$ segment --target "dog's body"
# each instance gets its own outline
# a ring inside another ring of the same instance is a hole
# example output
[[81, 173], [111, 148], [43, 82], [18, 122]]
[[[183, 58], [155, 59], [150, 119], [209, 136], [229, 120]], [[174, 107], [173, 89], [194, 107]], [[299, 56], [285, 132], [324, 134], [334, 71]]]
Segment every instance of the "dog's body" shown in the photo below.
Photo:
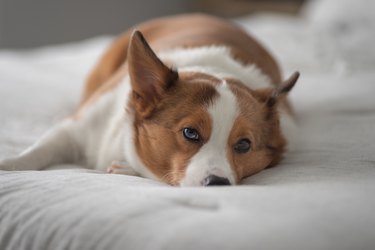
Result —
[[216, 18], [198, 14], [164, 18], [144, 23], [136, 28], [142, 32], [128, 32], [119, 37], [108, 49], [87, 80], [80, 106], [76, 113], [54, 128], [19, 157], [0, 162], [0, 170], [40, 170], [55, 164], [74, 163], [97, 169], [109, 168], [110, 172], [137, 175], [164, 181], [173, 185], [191, 186], [236, 184], [242, 179], [278, 162], [282, 156], [286, 143], [282, 128], [279, 124], [280, 116], [291, 116], [292, 112], [284, 96], [291, 89], [298, 78], [298, 73], [282, 83], [279, 68], [270, 54], [246, 33], [236, 26]]

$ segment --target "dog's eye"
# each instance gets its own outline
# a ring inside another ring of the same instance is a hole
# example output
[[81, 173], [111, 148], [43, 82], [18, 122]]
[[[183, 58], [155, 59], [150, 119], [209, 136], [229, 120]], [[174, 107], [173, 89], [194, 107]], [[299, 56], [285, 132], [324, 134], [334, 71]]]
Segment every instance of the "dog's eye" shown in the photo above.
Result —
[[250, 140], [245, 138], [246, 139], [241, 139], [238, 141], [237, 142], [234, 146], [234, 148], [235, 152], [240, 153], [245, 153], [249, 151], [251, 147], [251, 142]]
[[182, 132], [183, 132], [184, 137], [188, 140], [194, 142], [199, 142], [200, 140], [201, 139], [199, 134], [197, 130], [192, 128], [184, 128]]

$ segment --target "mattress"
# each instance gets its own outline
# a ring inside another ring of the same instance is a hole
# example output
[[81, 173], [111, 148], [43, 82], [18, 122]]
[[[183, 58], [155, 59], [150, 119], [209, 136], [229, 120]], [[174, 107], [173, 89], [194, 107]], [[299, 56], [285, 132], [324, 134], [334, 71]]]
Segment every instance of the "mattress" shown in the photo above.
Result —
[[[0, 171], [0, 249], [71, 249], [75, 250], [94, 249], [312, 249], [375, 249], [375, 78], [375, 51], [371, 49], [375, 41], [374, 1], [361, 0], [354, 6], [350, 0], [329, 0], [311, 2], [299, 17], [265, 14], [235, 20], [267, 46], [279, 61], [285, 76], [298, 69], [302, 76], [290, 96], [299, 121], [295, 134], [301, 145], [288, 153], [281, 164], [244, 180], [240, 186], [202, 188], [198, 187], [177, 188], [155, 181], [134, 176], [112, 175], [71, 165], [65, 165], [49, 171]], [[49, 128], [71, 113], [77, 105], [85, 76], [110, 41], [111, 37], [100, 37], [80, 42], [46, 47], [26, 51], [0, 50], [0, 158], [13, 157], [31, 144]]]

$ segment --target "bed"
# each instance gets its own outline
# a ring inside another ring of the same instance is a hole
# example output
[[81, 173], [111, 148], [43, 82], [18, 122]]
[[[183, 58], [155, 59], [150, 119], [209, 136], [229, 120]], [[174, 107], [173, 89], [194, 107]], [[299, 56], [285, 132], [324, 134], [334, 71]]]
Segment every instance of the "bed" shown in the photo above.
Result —
[[[355, 3], [348, 0], [329, 0], [311, 2], [299, 17], [264, 14], [235, 20], [258, 37], [277, 57], [286, 75], [296, 70], [301, 71], [301, 78], [290, 97], [298, 117], [299, 128], [295, 133], [303, 144], [288, 153], [281, 164], [244, 180], [242, 186], [199, 188], [177, 188], [155, 181], [133, 176], [113, 175], [69, 165], [46, 171], [0, 171], [0, 249], [55, 249], [83, 250], [88, 249], [226, 249], [375, 249], [375, 49], [375, 18], [372, 12], [375, 8], [374, 1], [362, 0]], [[47, 47], [26, 51], [0, 50], [0, 158], [10, 157], [19, 153], [44, 133], [47, 129], [72, 112], [78, 103], [80, 92], [85, 76], [110, 41], [111, 37], [99, 37], [81, 42]]]

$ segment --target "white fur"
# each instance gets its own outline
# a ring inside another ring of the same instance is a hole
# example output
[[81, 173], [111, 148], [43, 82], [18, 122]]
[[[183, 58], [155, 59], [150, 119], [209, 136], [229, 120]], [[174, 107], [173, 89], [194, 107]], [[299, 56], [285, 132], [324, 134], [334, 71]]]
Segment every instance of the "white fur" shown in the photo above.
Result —
[[204, 179], [210, 175], [215, 175], [221, 177], [228, 178], [231, 184], [235, 184], [236, 176], [227, 158], [227, 151], [228, 139], [238, 113], [239, 107], [238, 107], [236, 98], [230, 89], [229, 89], [224, 80], [224, 82], [215, 89], [219, 92], [219, 97], [208, 109], [212, 123], [212, 130], [209, 141], [203, 145], [199, 152], [192, 157], [186, 171], [186, 174], [180, 185], [183, 186], [201, 186]]
[[126, 76], [116, 89], [105, 94], [98, 100], [96, 104], [86, 110], [82, 121], [77, 122], [83, 124], [83, 127], [87, 130], [84, 135], [87, 138], [91, 138], [83, 148], [86, 150], [85, 154], [89, 156], [89, 160], [96, 159], [92, 162], [86, 162], [90, 166], [95, 166], [96, 169], [103, 170], [110, 166], [113, 160], [123, 162], [127, 165], [132, 167], [134, 171], [147, 178], [158, 179], [142, 162], [139, 158], [135, 150], [133, 129], [134, 117], [132, 110], [125, 109], [131, 90], [130, 77]]
[[298, 150], [298, 149], [301, 145], [300, 136], [297, 122], [295, 118], [289, 113], [282, 109], [279, 109], [280, 128], [282, 132], [282, 133], [287, 140], [287, 151], [290, 152]]

